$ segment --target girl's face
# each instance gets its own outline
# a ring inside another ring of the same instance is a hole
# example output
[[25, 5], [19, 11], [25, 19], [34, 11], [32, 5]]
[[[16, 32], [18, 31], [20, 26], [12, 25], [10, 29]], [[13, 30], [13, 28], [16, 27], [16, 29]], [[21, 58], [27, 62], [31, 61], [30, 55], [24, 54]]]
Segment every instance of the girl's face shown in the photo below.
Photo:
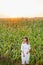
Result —
[[24, 42], [26, 42], [26, 39], [23, 39]]

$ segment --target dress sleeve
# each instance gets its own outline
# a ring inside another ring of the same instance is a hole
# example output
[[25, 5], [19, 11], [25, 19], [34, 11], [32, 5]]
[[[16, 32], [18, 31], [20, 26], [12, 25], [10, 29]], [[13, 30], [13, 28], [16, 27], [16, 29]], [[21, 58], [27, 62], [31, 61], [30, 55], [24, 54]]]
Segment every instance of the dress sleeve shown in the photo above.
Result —
[[30, 51], [31, 47], [29, 44], [29, 49]]

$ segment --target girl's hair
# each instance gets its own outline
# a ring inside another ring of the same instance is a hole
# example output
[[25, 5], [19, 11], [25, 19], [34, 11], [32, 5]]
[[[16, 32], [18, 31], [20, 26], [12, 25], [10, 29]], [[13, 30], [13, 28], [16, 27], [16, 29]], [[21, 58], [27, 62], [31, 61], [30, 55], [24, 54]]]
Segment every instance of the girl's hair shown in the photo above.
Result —
[[25, 38], [28, 45], [28, 37], [24, 37], [24, 40]]

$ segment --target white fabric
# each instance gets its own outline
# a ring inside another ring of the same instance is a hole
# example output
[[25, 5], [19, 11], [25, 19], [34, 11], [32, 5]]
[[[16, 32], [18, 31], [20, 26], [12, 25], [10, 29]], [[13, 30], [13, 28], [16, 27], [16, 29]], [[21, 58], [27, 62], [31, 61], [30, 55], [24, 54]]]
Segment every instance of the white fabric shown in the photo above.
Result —
[[25, 54], [29, 51], [30, 51], [30, 44], [28, 44], [24, 43], [24, 45], [22, 42], [21, 49], [23, 52], [24, 50], [25, 57], [23, 57], [23, 53], [21, 53], [22, 64], [24, 64], [26, 60], [26, 65], [27, 64], [29, 64], [30, 52], [28, 54]]

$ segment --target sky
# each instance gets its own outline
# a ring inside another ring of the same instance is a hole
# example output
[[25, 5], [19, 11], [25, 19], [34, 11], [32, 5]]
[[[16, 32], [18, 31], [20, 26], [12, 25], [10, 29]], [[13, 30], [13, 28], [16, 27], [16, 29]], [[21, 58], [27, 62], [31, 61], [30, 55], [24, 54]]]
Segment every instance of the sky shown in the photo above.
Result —
[[11, 18], [16, 17], [43, 17], [43, 0], [0, 0], [0, 18], [3, 17], [13, 17]]

